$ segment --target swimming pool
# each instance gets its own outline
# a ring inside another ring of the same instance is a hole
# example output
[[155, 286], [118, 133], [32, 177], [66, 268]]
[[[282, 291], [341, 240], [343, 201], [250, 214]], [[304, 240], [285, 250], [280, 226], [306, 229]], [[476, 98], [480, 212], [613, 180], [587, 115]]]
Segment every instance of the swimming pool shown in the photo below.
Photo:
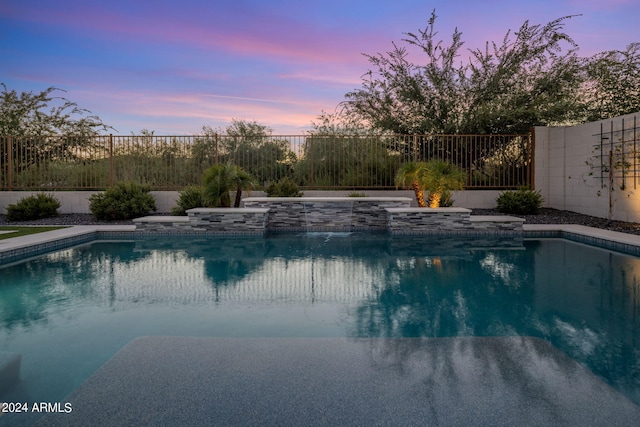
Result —
[[0, 401], [61, 401], [135, 337], [154, 335], [209, 337], [351, 337], [376, 338], [496, 336], [530, 336], [543, 338], [585, 366], [635, 403], [640, 405], [640, 262], [638, 258], [561, 239], [534, 239], [430, 238], [426, 237], [398, 238], [375, 234], [321, 233], [248, 238], [150, 238], [125, 241], [97, 241], [6, 266], [0, 270], [0, 351], [22, 355], [21, 382], [0, 396]]

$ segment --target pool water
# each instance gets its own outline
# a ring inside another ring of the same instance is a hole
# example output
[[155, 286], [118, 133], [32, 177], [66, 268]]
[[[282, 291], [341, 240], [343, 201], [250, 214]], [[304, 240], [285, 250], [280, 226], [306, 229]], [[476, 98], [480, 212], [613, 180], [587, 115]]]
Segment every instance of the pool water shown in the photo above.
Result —
[[129, 241], [98, 241], [9, 265], [0, 269], [0, 351], [22, 355], [21, 382], [0, 395], [0, 401], [60, 402], [133, 338], [148, 335], [235, 337], [371, 337], [531, 336], [543, 338], [585, 366], [633, 401], [640, 405], [640, 262], [638, 258], [560, 239], [521, 240], [496, 240], [412, 237], [395, 238], [373, 234], [317, 234], [275, 235], [264, 238], [152, 238]]

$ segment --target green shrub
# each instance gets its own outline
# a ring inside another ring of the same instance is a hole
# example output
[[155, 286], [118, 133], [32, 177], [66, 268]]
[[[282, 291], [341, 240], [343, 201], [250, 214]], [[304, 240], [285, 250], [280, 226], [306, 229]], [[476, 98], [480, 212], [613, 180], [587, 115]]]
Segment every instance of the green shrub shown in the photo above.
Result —
[[20, 221], [55, 217], [59, 215], [58, 210], [61, 205], [58, 199], [56, 199], [53, 195], [41, 193], [38, 193], [31, 196], [25, 197], [21, 199], [15, 204], [10, 204], [7, 208], [7, 221]]
[[172, 208], [172, 214], [181, 216], [186, 215], [186, 210], [205, 206], [204, 199], [204, 187], [202, 186], [193, 185], [185, 188], [179, 192], [179, 197], [177, 201], [177, 206]]
[[304, 194], [298, 190], [300, 189], [297, 184], [289, 178], [285, 177], [277, 182], [269, 185], [265, 191], [268, 197], [300, 197]]
[[533, 215], [538, 214], [540, 208], [544, 200], [540, 193], [529, 189], [521, 189], [514, 191], [507, 191], [502, 193], [497, 199], [497, 211], [508, 214], [527, 215]]
[[156, 211], [155, 200], [150, 193], [150, 187], [147, 185], [141, 185], [134, 182], [120, 183], [102, 193], [96, 193], [89, 198], [90, 203], [89, 207], [91, 212], [97, 220], [117, 220], [130, 219], [146, 215], [152, 211]]
[[367, 197], [367, 195], [365, 193], [361, 192], [351, 192], [346, 195], [348, 197]]

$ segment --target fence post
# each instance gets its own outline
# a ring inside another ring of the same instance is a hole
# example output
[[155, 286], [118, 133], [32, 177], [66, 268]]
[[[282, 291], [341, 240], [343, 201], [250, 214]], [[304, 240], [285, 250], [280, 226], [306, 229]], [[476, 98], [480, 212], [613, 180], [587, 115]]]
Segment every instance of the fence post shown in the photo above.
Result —
[[214, 163], [218, 164], [219, 162], [219, 152], [218, 147], [219, 143], [218, 138], [218, 134], [216, 133], [214, 134], [215, 148], [215, 154], [216, 162]]
[[531, 189], [535, 190], [535, 154], [536, 156], [535, 147], [535, 128], [531, 128], [529, 134], [529, 139], [528, 150], [529, 160], [528, 164], [529, 170], [528, 177], [527, 177], [529, 181], [527, 187]]
[[415, 133], [413, 136], [413, 156], [414, 160], [412, 161], [417, 162], [418, 160], [418, 137]]
[[314, 153], [312, 148], [313, 136], [310, 136], [307, 141], [309, 145], [307, 152], [309, 154], [310, 168], [310, 186], [313, 187], [315, 183], [314, 170]]
[[8, 191], [13, 191], [13, 146], [12, 137], [8, 135], [7, 140], [7, 163], [8, 167], [7, 172], [7, 179]]
[[114, 162], [113, 155], [113, 136], [111, 133], [109, 136], [109, 186], [112, 187], [114, 186], [114, 167], [113, 160]]

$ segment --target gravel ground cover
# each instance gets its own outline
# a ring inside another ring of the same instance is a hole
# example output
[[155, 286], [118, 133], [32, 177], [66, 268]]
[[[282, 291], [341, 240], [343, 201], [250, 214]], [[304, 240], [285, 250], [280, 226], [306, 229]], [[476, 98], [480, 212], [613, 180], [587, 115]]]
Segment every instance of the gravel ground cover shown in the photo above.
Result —
[[[605, 219], [568, 211], [559, 210], [548, 208], [543, 208], [538, 215], [519, 215], [526, 220], [525, 224], [576, 224], [632, 234], [640, 235], [640, 224], [617, 221], [609, 221]], [[27, 221], [19, 221], [7, 222], [5, 215], [0, 215], [0, 225], [82, 225], [133, 224], [132, 220], [106, 222], [97, 220], [90, 214], [63, 214], [58, 217]], [[494, 209], [473, 209], [472, 215], [504, 215]]]

